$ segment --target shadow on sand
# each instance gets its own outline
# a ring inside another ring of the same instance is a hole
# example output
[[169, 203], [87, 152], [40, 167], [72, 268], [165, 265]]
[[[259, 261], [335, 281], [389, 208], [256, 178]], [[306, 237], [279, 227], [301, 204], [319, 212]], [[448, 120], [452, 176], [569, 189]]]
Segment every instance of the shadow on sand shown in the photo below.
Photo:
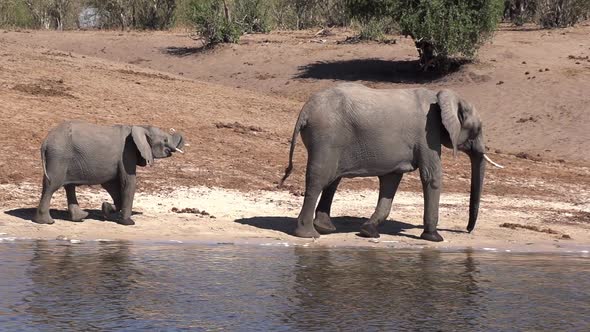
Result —
[[367, 59], [361, 59], [338, 61], [320, 61], [298, 67], [299, 72], [294, 78], [310, 79], [325, 79], [349, 81], [363, 81], [378, 82], [397, 83], [420, 84], [427, 83], [444, 77], [450, 74], [458, 71], [465, 62], [461, 62], [451, 65], [449, 71], [444, 72], [438, 71], [424, 72], [420, 70], [419, 60], [391, 60], [373, 59], [369, 58]]
[[163, 53], [174, 56], [180, 57], [184, 57], [196, 54], [200, 54], [209, 51], [213, 49], [213, 47], [204, 46], [194, 47], [179, 47], [169, 46], [171, 47], [166, 47], [161, 49], [162, 53]]
[[[237, 223], [253, 226], [258, 228], [279, 231], [289, 235], [293, 235], [296, 223], [296, 218], [273, 216], [261, 216], [257, 217], [236, 219]], [[382, 234], [402, 236], [415, 239], [421, 239], [417, 236], [403, 233], [408, 229], [422, 229], [422, 226], [418, 226], [395, 220], [388, 220], [379, 225], [379, 233]], [[369, 219], [363, 218], [346, 216], [340, 217], [333, 217], [332, 221], [336, 228], [335, 233], [354, 233], [358, 236], [360, 236], [359, 230], [361, 225]], [[439, 229], [439, 231], [457, 233], [466, 233], [466, 231], [443, 229]]]
[[[8, 210], [4, 212], [5, 214], [22, 219], [27, 221], [31, 221], [35, 213], [36, 208], [18, 208], [16, 209]], [[101, 210], [90, 209], [83, 210], [89, 213], [88, 217], [84, 220], [109, 221], [104, 218]], [[50, 214], [53, 219], [60, 220], [69, 221], [69, 215], [67, 210], [62, 210], [50, 209]], [[141, 212], [133, 212], [132, 215], [141, 215]]]

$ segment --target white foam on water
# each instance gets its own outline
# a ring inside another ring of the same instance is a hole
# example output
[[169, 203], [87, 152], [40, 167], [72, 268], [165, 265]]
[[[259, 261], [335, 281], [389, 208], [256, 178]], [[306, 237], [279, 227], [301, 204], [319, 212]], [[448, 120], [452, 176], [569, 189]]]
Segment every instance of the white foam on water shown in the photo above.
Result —
[[11, 241], [11, 242], [16, 240], [18, 238], [14, 237], [2, 237], [4, 238], [0, 238], [0, 242], [3, 241]]
[[76, 239], [70, 239], [69, 242], [75, 244], [80, 243], [83, 241]]
[[497, 251], [497, 249], [495, 248], [489, 248], [486, 247], [482, 248], [483, 250], [490, 251]]

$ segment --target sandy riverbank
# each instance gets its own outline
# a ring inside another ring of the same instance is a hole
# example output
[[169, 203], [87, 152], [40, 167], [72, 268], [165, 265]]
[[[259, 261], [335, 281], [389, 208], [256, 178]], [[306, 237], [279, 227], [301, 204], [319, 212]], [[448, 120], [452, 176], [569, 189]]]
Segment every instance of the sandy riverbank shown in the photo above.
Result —
[[[36, 202], [36, 196], [23, 193], [37, 193], [34, 185], [25, 184], [18, 186], [4, 184], [2, 190], [9, 191], [22, 198], [0, 208], [0, 237], [32, 239], [104, 240], [158, 241], [282, 245], [333, 246], [463, 249], [467, 248], [503, 251], [551, 251], [558, 252], [590, 250], [590, 226], [578, 218], [590, 212], [590, 204], [583, 205], [560, 201], [487, 195], [483, 198], [479, 222], [472, 235], [465, 232], [469, 196], [460, 194], [445, 194], [441, 198], [439, 231], [446, 240], [438, 244], [420, 240], [422, 213], [422, 195], [410, 192], [398, 192], [390, 218], [381, 226], [381, 237], [377, 240], [358, 237], [359, 226], [372, 213], [377, 197], [377, 191], [341, 191], [336, 194], [333, 210], [334, 222], [338, 229], [336, 233], [322, 236], [319, 240], [302, 239], [291, 236], [302, 198], [287, 192], [277, 191], [264, 191], [242, 192], [228, 189], [200, 187], [184, 188], [157, 194], [138, 193], [135, 202], [135, 226], [122, 226], [102, 220], [99, 210], [101, 202], [108, 199], [108, 194], [93, 188], [82, 188], [79, 192], [80, 204], [91, 212], [90, 218], [80, 223], [66, 221], [64, 193], [58, 192], [54, 197], [52, 214], [56, 221], [55, 225], [37, 225], [30, 221]], [[189, 208], [207, 212], [205, 214], [173, 212]]]

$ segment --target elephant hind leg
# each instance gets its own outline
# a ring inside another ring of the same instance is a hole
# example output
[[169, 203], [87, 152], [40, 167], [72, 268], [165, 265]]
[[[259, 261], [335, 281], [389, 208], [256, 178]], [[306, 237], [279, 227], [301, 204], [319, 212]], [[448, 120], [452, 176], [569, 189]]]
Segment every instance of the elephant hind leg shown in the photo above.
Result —
[[360, 233], [362, 236], [374, 238], [379, 238], [378, 227], [390, 214], [393, 199], [401, 181], [403, 174], [390, 173], [379, 177], [380, 185], [378, 203], [374, 212], [368, 221], [367, 221], [361, 226]]
[[319, 233], [324, 234], [333, 232], [337, 229], [332, 222], [330, 216], [331, 206], [333, 201], [334, 195], [341, 180], [341, 178], [338, 178], [327, 187], [323, 191], [315, 213], [314, 225], [316, 229]]
[[69, 215], [71, 221], [78, 222], [82, 221], [88, 216], [88, 212], [81, 209], [77, 200], [76, 194], [75, 190], [76, 186], [72, 184], [69, 184], [64, 186], [66, 192], [68, 207]]
[[121, 196], [121, 187], [119, 182], [120, 181], [116, 180], [102, 184], [102, 186], [109, 194], [113, 200], [114, 206], [107, 202], [103, 202], [102, 206], [102, 210], [104, 218], [108, 220], [116, 221], [118, 218], [113, 216], [114, 213], [120, 212], [122, 207]]
[[52, 196], [62, 185], [56, 181], [50, 182], [45, 176], [43, 180], [42, 193], [39, 205], [32, 219], [33, 222], [40, 224], [53, 224], [54, 222], [49, 212], [50, 204]]

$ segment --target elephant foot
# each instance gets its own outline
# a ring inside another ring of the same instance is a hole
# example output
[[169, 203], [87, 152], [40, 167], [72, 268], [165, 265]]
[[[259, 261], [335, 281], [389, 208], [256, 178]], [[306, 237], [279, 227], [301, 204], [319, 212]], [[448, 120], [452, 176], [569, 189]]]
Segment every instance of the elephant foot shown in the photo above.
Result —
[[336, 227], [334, 225], [331, 221], [330, 216], [326, 213], [322, 212], [318, 212], [316, 213], [316, 217], [314, 220], [314, 225], [316, 230], [321, 234], [325, 234], [332, 233], [336, 231]]
[[129, 226], [131, 225], [135, 225], [135, 222], [130, 218], [121, 218], [116, 221], [116, 222], [121, 225]]
[[377, 226], [374, 224], [370, 222], [366, 222], [362, 225], [361, 226], [360, 231], [360, 235], [364, 237], [373, 238], [379, 238], [380, 234], [378, 233]]
[[428, 241], [437, 242], [441, 242], [443, 241], [443, 237], [436, 231], [429, 232], [425, 231], [421, 234], [420, 238]]
[[55, 221], [53, 220], [49, 214], [50, 213], [45, 214], [41, 214], [38, 212], [37, 211], [35, 215], [32, 219], [32, 221], [38, 224], [54, 224]]
[[298, 226], [295, 230], [294, 235], [298, 237], [305, 238], [319, 238], [320, 234], [314, 227], [310, 227]]
[[77, 206], [69, 206], [69, 208], [68, 208], [70, 220], [74, 222], [80, 222], [84, 219], [88, 217], [89, 213], [81, 209], [76, 205]]
[[107, 202], [103, 202], [101, 208], [103, 215], [103, 217], [107, 220], [114, 220], [112, 217], [112, 213], [113, 215], [116, 211], [117, 212], [114, 206], [111, 204]]

